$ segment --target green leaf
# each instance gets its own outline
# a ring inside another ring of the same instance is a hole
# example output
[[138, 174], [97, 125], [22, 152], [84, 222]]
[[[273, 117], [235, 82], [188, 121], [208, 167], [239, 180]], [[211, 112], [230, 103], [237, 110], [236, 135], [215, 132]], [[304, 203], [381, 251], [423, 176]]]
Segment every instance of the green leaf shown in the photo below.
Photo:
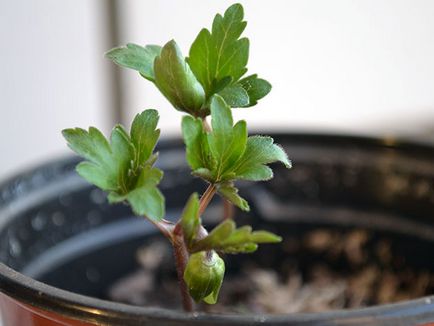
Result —
[[157, 155], [152, 153], [159, 135], [159, 131], [156, 127], [158, 122], [158, 113], [154, 110], [147, 110], [135, 117], [129, 135], [122, 126], [118, 125], [112, 131], [109, 143], [100, 131], [91, 126], [88, 131], [79, 128], [62, 130], [63, 135], [67, 141], [70, 148], [87, 160], [78, 164], [77, 169], [78, 174], [94, 185], [108, 192], [108, 200], [112, 203], [124, 201], [129, 202], [135, 214], [144, 215], [153, 220], [161, 220], [164, 215], [164, 198], [157, 187], [163, 175], [162, 171], [152, 166], [155, 162]]
[[109, 203], [116, 203], [124, 201], [128, 201], [136, 215], [144, 215], [153, 220], [161, 220], [165, 213], [164, 205], [165, 201], [163, 196], [157, 187], [158, 184], [161, 180], [163, 175], [162, 171], [149, 165], [145, 165], [141, 170], [136, 182], [135, 186], [130, 189], [126, 194], [122, 194], [114, 192], [109, 193], [108, 197]]
[[152, 220], [159, 221], [164, 217], [165, 211], [165, 204], [164, 197], [156, 186], [147, 185], [143, 187], [137, 188], [131, 191], [127, 195], [127, 199], [130, 204], [132, 208], [134, 213], [139, 216], [144, 215]]
[[135, 161], [137, 165], [143, 165], [150, 157], [155, 147], [159, 137], [160, 131], [157, 127], [159, 116], [158, 111], [149, 109], [144, 111], [136, 116], [133, 121], [131, 128], [131, 140], [135, 147], [137, 157], [135, 157]]
[[234, 170], [235, 175], [236, 173], [237, 178], [254, 181], [269, 180], [273, 175], [271, 169], [265, 166], [267, 164], [279, 161], [283, 163], [287, 168], [291, 168], [291, 164], [285, 152], [279, 145], [275, 144], [273, 138], [266, 136], [253, 136], [248, 138], [246, 148], [244, 154], [237, 164], [236, 168]]
[[211, 101], [212, 132], [208, 134], [208, 142], [213, 158], [216, 163], [215, 167], [212, 171], [216, 182], [224, 181], [230, 171], [232, 166], [238, 161], [245, 151], [247, 139], [247, 129], [245, 121], [240, 121], [234, 126], [230, 108], [219, 95], [214, 95]]
[[155, 83], [161, 92], [171, 103], [177, 110], [183, 111], [195, 116], [201, 116], [202, 112], [200, 111], [205, 101], [205, 95], [204, 90], [198, 81], [183, 57], [180, 50], [175, 41], [172, 40], [165, 45], [162, 50], [160, 55], [154, 60]]
[[211, 87], [211, 93], [213, 94], [218, 93], [223, 90], [224, 90], [224, 88], [231, 84], [233, 80], [232, 77], [228, 76], [227, 76], [219, 80], [214, 80], [214, 81]]
[[155, 187], [158, 183], [159, 184], [163, 176], [163, 172], [159, 169], [151, 166], [152, 165], [146, 164], [141, 168], [140, 173], [135, 185], [135, 188], [146, 187], [151, 186]]
[[[211, 118], [212, 131], [205, 132], [201, 120], [190, 117], [184, 117], [182, 127], [187, 150], [187, 160], [192, 169], [193, 173], [214, 184], [219, 184], [239, 179], [254, 181], [270, 180], [274, 174], [267, 164], [279, 161], [283, 163], [287, 168], [291, 168], [291, 163], [283, 149], [273, 141], [272, 137], [260, 136], [254, 136], [248, 137], [246, 123], [241, 120], [233, 126], [233, 120], [231, 110], [220, 95], [214, 95], [211, 100]], [[232, 185], [224, 189], [219, 193], [242, 209], [247, 210], [248, 206], [237, 194], [236, 188]]]
[[225, 220], [210, 232], [208, 236], [196, 242], [192, 247], [192, 252], [195, 252], [207, 250], [214, 250], [232, 254], [241, 253], [246, 253], [254, 251], [257, 249], [257, 244], [264, 243], [276, 243], [282, 241], [281, 237], [267, 231], [252, 231], [251, 226], [244, 226], [237, 229], [234, 220]]
[[242, 79], [236, 84], [243, 88], [247, 92], [249, 100], [247, 104], [240, 106], [241, 107], [248, 107], [256, 105], [258, 100], [264, 97], [270, 92], [272, 87], [270, 83], [263, 79], [257, 78], [257, 74], [255, 74]]
[[[222, 97], [218, 96], [213, 96], [211, 103], [211, 114], [212, 118], [211, 122], [212, 128], [212, 132], [209, 134], [208, 139], [211, 151], [213, 155], [218, 161], [222, 161], [226, 152], [229, 148], [232, 142], [233, 138], [233, 121], [231, 111], [229, 106], [225, 102]], [[221, 162], [217, 164], [221, 164]]]
[[118, 185], [116, 181], [116, 177], [109, 176], [108, 171], [100, 166], [100, 165], [85, 161], [86, 162], [81, 162], [76, 166], [76, 170], [79, 175], [89, 182], [104, 190], [115, 190]]
[[245, 121], [243, 120], [237, 122], [233, 128], [232, 141], [225, 153], [222, 164], [222, 170], [225, 171], [225, 175], [231, 175], [230, 170], [231, 172], [232, 168], [236, 163], [243, 155], [245, 151], [248, 138], [247, 126]]
[[193, 193], [190, 197], [185, 207], [181, 217], [181, 224], [184, 236], [184, 239], [186, 243], [187, 247], [190, 247], [193, 242], [196, 236], [197, 231], [200, 224], [199, 209], [199, 199], [197, 193]]
[[235, 223], [231, 220], [226, 220], [219, 224], [204, 238], [194, 243], [191, 249], [192, 252], [197, 252], [205, 250], [211, 250], [217, 245], [224, 239], [228, 238], [233, 232], [235, 229]]
[[209, 147], [206, 134], [203, 128], [202, 120], [199, 118], [194, 118], [190, 116], [185, 116], [182, 120], [182, 131], [184, 140], [186, 147], [186, 155], [187, 161], [192, 169], [192, 170], [196, 170], [200, 168], [205, 167], [212, 168], [214, 164]]
[[183, 118], [182, 125], [183, 136], [186, 147], [186, 154], [187, 160], [194, 173], [213, 183], [220, 182], [226, 179], [235, 176], [229, 171], [243, 154], [246, 147], [247, 139], [247, 129], [245, 121], [239, 121], [234, 127], [230, 107], [228, 107], [222, 97], [216, 95], [211, 99], [212, 132], [207, 134], [204, 130], [202, 120], [187, 116]]
[[245, 67], [248, 61], [249, 47], [249, 41], [245, 38], [239, 39], [247, 24], [243, 19], [244, 17], [244, 12], [241, 4], [234, 4], [226, 10], [223, 17], [218, 14], [215, 17], [212, 26], [212, 34], [218, 53], [216, 65], [216, 79], [218, 80], [226, 76], [231, 76], [234, 80], [238, 80], [247, 70]]
[[135, 44], [129, 43], [124, 47], [120, 47], [112, 49], [105, 54], [107, 58], [111, 59], [114, 62], [120, 66], [136, 70], [145, 78], [151, 81], [155, 81], [154, 70], [154, 62], [155, 58], [159, 55], [161, 51], [161, 47], [156, 45], [148, 45], [144, 47]]
[[[205, 132], [201, 119], [196, 119], [192, 117], [184, 117], [182, 127], [187, 154], [187, 160], [193, 171], [193, 175], [197, 176], [216, 186], [219, 194], [241, 209], [247, 212], [250, 208], [247, 201], [238, 195], [238, 190], [233, 183], [236, 179], [255, 181], [270, 180], [273, 176], [273, 171], [267, 164], [279, 161], [283, 163], [287, 168], [291, 168], [291, 163], [283, 149], [273, 141], [272, 137], [260, 136], [254, 136], [248, 137], [246, 123], [240, 120], [234, 127], [231, 110], [220, 95], [213, 95], [211, 102], [211, 117], [212, 131]], [[244, 250], [255, 247], [249, 244]]]
[[190, 48], [188, 61], [194, 73], [203, 86], [208, 99], [213, 93], [214, 85], [218, 83], [220, 80], [229, 76], [235, 82], [247, 71], [246, 67], [249, 53], [249, 43], [248, 39], [244, 38], [239, 39], [247, 24], [243, 19], [244, 15], [243, 8], [240, 4], [234, 4], [227, 9], [223, 16], [217, 14], [214, 19], [212, 26], [212, 33], [206, 29], [202, 29]]
[[257, 164], [256, 164], [247, 168], [242, 172], [238, 172], [237, 178], [247, 180], [254, 181], [265, 181], [269, 180], [273, 178], [273, 172], [271, 168], [265, 165]]
[[244, 107], [249, 106], [250, 102], [249, 95], [247, 91], [239, 84], [234, 84], [223, 89], [218, 95], [222, 96], [225, 101], [229, 106], [234, 108], [237, 107]]
[[110, 145], [100, 131], [94, 127], [90, 127], [89, 131], [79, 128], [62, 130], [63, 135], [67, 141], [70, 148], [78, 154], [88, 160], [88, 162], [82, 162], [77, 167], [77, 172], [88, 181], [107, 191], [123, 191], [127, 185], [125, 180], [129, 165], [134, 155], [134, 149], [124, 135], [123, 130], [120, 126], [116, 126], [113, 130], [111, 136], [111, 143]]
[[193, 72], [203, 87], [207, 98], [212, 95], [212, 89], [215, 82], [216, 60], [217, 55], [215, 43], [209, 30], [204, 28], [200, 32], [191, 46], [187, 60]]
[[244, 211], [249, 211], [250, 209], [248, 202], [240, 196], [238, 194], [238, 189], [234, 186], [232, 182], [228, 182], [221, 184], [218, 188], [218, 192], [221, 196], [230, 201], [230, 202]]

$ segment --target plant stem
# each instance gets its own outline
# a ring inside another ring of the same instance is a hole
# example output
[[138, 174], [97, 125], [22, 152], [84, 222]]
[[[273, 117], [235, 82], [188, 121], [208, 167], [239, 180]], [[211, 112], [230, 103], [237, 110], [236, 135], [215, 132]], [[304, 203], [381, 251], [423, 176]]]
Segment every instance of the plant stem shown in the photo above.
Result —
[[[164, 222], [153, 223], [158, 227], [163, 234], [170, 239], [173, 247], [176, 269], [182, 301], [184, 311], [189, 312], [194, 312], [194, 302], [189, 294], [187, 286], [184, 280], [184, 274], [186, 266], [188, 262], [189, 254], [184, 239], [182, 227], [179, 222], [174, 225], [167, 221], [163, 220]], [[215, 186], [210, 184], [200, 199], [199, 208], [199, 216], [202, 214], [210, 202], [217, 190]], [[200, 238], [207, 236], [207, 232], [201, 225], [198, 234]]]
[[201, 216], [204, 212], [210, 202], [217, 190], [215, 185], [214, 184], [210, 184], [203, 194], [201, 198], [200, 197], [199, 208], [199, 216]]
[[184, 280], [184, 273], [188, 260], [188, 252], [184, 240], [182, 228], [180, 224], [176, 224], [173, 233], [173, 247], [179, 286], [181, 294], [183, 307], [184, 311], [189, 312], [194, 312], [194, 304], [192, 299], [189, 294], [187, 286]]
[[233, 219], [234, 215], [234, 208], [233, 204], [229, 201], [227, 200], [223, 200], [223, 220], [232, 219]]
[[174, 253], [175, 263], [179, 285], [182, 301], [184, 311], [189, 312], [194, 312], [194, 304], [188, 292], [187, 286], [185, 282], [183, 277], [184, 273], [188, 260], [189, 255], [185, 244], [182, 229], [180, 224], [175, 224], [164, 219], [158, 222], [150, 220], [172, 244]]
[[160, 221], [154, 221], [150, 219], [149, 220], [150, 222], [157, 227], [164, 236], [169, 239], [169, 240], [172, 244], [174, 240], [174, 231], [175, 225], [171, 222], [164, 219]]

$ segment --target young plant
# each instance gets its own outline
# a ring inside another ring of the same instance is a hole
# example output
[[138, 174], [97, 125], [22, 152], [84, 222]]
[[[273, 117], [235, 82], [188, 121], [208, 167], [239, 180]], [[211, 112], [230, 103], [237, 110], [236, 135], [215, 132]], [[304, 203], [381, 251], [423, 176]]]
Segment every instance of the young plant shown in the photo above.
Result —
[[[182, 132], [186, 148], [186, 159], [194, 175], [208, 183], [208, 188], [200, 198], [196, 192], [191, 195], [178, 221], [174, 223], [165, 219], [165, 199], [157, 187], [164, 173], [154, 165], [159, 156], [154, 151], [160, 132], [157, 126], [159, 116], [156, 110], [145, 110], [134, 118], [129, 133], [120, 125], [115, 126], [108, 141], [94, 126], [86, 130], [78, 128], [62, 130], [70, 148], [85, 159], [75, 168], [80, 176], [108, 193], [108, 201], [112, 203], [125, 202], [129, 204], [136, 215], [143, 216], [157, 227], [173, 246], [183, 304], [185, 311], [193, 311], [192, 297], [197, 302], [216, 303], [225, 271], [225, 264], [220, 255], [224, 253], [230, 254], [249, 253], [255, 251], [260, 243], [273, 243], [281, 241], [281, 237], [266, 231], [253, 231], [249, 225], [237, 228], [234, 221], [227, 217], [209, 233], [202, 224], [201, 217], [215, 194], [220, 195], [226, 202], [248, 212], [250, 206], [239, 194], [235, 184], [236, 180], [264, 181], [273, 178], [273, 172], [267, 164], [280, 161], [289, 169], [291, 164], [282, 148], [274, 143], [270, 136], [248, 136], [246, 121], [239, 121], [234, 124], [231, 108], [251, 107], [271, 91], [271, 85], [255, 74], [245, 77], [249, 51], [249, 39], [240, 37], [246, 26], [242, 5], [234, 4], [227, 9], [223, 16], [216, 14], [210, 31], [203, 28], [190, 48], [189, 57], [184, 58], [175, 41], [170, 41], [162, 47], [154, 45], [141, 46], [133, 44], [111, 50], [105, 55], [119, 65], [136, 70], [140, 75], [154, 84], [176, 109], [186, 113], [182, 120]], [[205, 118], [211, 115], [211, 127]]]

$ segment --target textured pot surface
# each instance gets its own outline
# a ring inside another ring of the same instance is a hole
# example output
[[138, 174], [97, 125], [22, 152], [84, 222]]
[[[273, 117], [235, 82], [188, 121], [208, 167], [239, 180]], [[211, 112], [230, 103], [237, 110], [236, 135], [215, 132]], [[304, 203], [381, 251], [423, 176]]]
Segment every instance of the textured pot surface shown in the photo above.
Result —
[[[4, 325], [182, 325], [294, 325], [427, 325], [434, 320], [434, 297], [424, 297], [419, 299], [361, 309], [335, 311], [320, 313], [298, 313], [286, 315], [236, 315], [186, 314], [181, 311], [150, 307], [140, 307], [106, 301], [106, 286], [137, 266], [134, 251], [155, 234], [155, 230], [141, 219], [131, 216], [129, 208], [123, 205], [109, 206], [103, 194], [79, 178], [74, 171], [76, 158], [69, 158], [48, 164], [8, 180], [0, 188], [0, 303]], [[315, 225], [337, 228], [363, 227], [396, 239], [396, 249], [404, 258], [404, 264], [434, 273], [434, 149], [427, 146], [353, 137], [310, 135], [275, 135], [276, 141], [284, 146], [295, 166], [290, 172], [276, 165], [274, 179], [268, 183], [241, 184], [241, 194], [251, 202], [252, 212], [248, 215], [253, 224], [277, 232], [300, 232]], [[190, 192], [204, 190], [202, 181], [190, 177], [180, 142], [162, 143], [159, 165], [166, 172], [161, 187], [167, 198], [168, 218], [177, 218]], [[204, 219], [214, 222], [220, 217], [216, 200]], [[268, 262], [260, 250], [254, 258]], [[241, 214], [240, 222], [248, 218]], [[291, 259], [282, 255], [278, 259]]]

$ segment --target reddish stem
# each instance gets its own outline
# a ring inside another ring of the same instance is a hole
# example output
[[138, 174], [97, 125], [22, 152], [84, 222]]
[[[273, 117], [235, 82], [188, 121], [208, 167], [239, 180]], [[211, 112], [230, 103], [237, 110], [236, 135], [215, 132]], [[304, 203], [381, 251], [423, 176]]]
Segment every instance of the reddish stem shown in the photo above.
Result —
[[202, 215], [209, 204], [211, 200], [215, 194], [217, 190], [215, 185], [212, 184], [208, 186], [208, 187], [202, 196], [199, 203], [199, 216], [201, 216]]
[[169, 241], [173, 243], [173, 237], [174, 229], [175, 225], [171, 222], [164, 219], [160, 221], [154, 221], [149, 219], [153, 225], [155, 225], [165, 237], [169, 239]]
[[[184, 239], [182, 227], [179, 222], [175, 225], [168, 221], [164, 220], [160, 222], [153, 222], [167, 238], [171, 241], [173, 248], [179, 286], [184, 311], [189, 312], [194, 312], [194, 304], [192, 299], [188, 292], [188, 288], [184, 280], [184, 273], [188, 262], [189, 254]], [[201, 197], [199, 205], [199, 216], [202, 214], [210, 202], [217, 190], [215, 185], [210, 185]], [[207, 234], [206, 230], [201, 226], [197, 233], [200, 238], [205, 237]]]
[[234, 208], [233, 204], [229, 201], [227, 200], [223, 200], [223, 220], [232, 219], [233, 219], [235, 211]]
[[189, 312], [194, 312], [194, 304], [192, 299], [189, 294], [187, 286], [184, 280], [184, 273], [188, 260], [188, 252], [184, 242], [183, 232], [180, 224], [176, 224], [173, 233], [173, 247], [177, 273], [179, 285], [182, 301], [184, 311]]

